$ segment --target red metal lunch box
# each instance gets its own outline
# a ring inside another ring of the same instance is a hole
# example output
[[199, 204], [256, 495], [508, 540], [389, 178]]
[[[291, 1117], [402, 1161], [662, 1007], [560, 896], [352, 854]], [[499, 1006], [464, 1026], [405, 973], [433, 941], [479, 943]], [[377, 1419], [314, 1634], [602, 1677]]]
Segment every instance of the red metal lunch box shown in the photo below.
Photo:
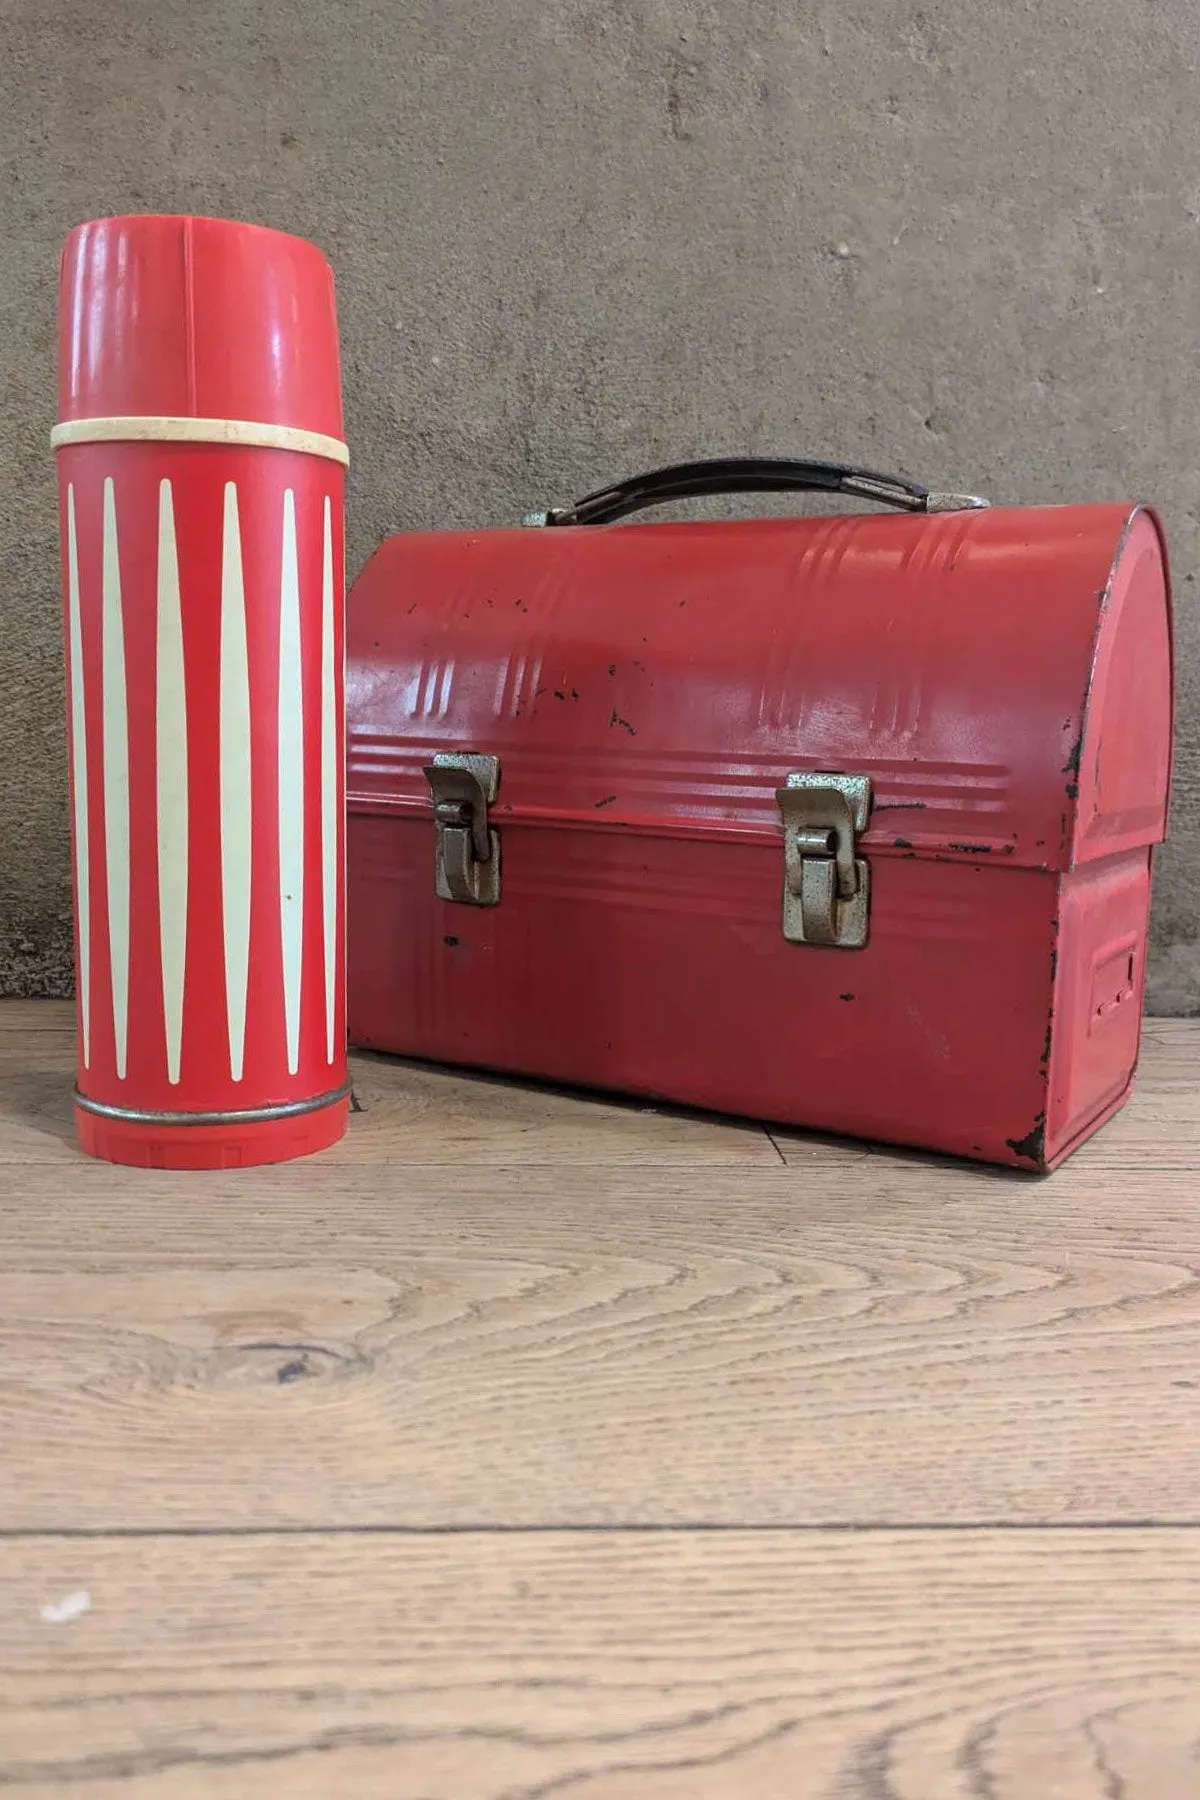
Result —
[[[1045, 1171], [1122, 1105], [1138, 1059], [1153, 846], [1166, 835], [1172, 708], [1169, 587], [1162, 533], [1153, 512], [1131, 504], [1001, 509], [838, 465], [753, 460], [686, 465], [621, 484], [518, 529], [394, 535], [379, 548], [354, 584], [348, 603], [349, 1025], [358, 1046], [603, 1088]], [[699, 493], [788, 488], [835, 491], [899, 507], [896, 513], [705, 522], [616, 523], [635, 509]]]

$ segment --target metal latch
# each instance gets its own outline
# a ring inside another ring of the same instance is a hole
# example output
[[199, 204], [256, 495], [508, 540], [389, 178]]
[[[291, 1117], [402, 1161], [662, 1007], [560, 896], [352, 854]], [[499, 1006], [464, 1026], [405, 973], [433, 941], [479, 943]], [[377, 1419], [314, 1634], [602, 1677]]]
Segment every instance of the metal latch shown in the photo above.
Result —
[[867, 776], [803, 771], [789, 773], [776, 794], [784, 829], [783, 936], [791, 942], [847, 948], [863, 948], [868, 936], [870, 873], [868, 862], [857, 854], [857, 835], [866, 829], [871, 803], [871, 782]]
[[488, 826], [488, 806], [495, 801], [500, 773], [500, 761], [495, 755], [468, 753], [438, 753], [424, 771], [432, 792], [436, 833], [435, 888], [440, 899], [482, 906], [498, 905], [500, 897], [500, 845], [498, 832]]

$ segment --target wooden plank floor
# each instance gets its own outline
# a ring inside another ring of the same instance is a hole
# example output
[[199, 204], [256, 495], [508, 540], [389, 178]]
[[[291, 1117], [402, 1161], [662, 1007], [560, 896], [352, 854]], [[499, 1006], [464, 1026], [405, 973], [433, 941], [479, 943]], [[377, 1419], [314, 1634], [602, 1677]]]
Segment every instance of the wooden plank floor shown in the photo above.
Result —
[[363, 1058], [351, 1135], [336, 1153], [280, 1169], [190, 1178], [114, 1170], [76, 1155], [70, 1118], [71, 1016], [59, 1003], [0, 1003], [0, 1787], [17, 1795], [459, 1800], [1104, 1800], [1197, 1800], [1200, 1774], [1200, 1022], [1149, 1021], [1137, 1099], [1049, 1181]]

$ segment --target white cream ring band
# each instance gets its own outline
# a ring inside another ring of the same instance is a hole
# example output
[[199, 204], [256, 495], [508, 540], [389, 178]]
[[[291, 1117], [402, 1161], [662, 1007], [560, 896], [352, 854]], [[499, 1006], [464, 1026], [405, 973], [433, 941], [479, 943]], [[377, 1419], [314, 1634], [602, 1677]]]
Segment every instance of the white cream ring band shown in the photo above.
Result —
[[127, 416], [82, 419], [56, 424], [51, 433], [51, 445], [54, 450], [77, 444], [118, 441], [161, 441], [183, 443], [207, 443], [288, 450], [321, 457], [347, 466], [349, 459], [348, 447], [341, 439], [295, 427], [233, 419], [193, 417]]

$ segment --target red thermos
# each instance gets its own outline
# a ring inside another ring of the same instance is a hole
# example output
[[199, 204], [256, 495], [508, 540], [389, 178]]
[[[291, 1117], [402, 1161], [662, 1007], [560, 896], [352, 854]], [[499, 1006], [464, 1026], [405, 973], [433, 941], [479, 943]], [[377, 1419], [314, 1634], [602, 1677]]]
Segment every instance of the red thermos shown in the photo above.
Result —
[[343, 1133], [348, 1103], [344, 1015], [343, 516], [345, 462], [333, 279], [316, 247], [283, 233], [214, 219], [138, 216], [89, 222], [71, 233], [61, 262], [59, 423], [53, 435], [60, 483], [77, 955], [77, 1131], [84, 1150], [116, 1162], [159, 1167], [224, 1167], [285, 1159], [327, 1146]]

